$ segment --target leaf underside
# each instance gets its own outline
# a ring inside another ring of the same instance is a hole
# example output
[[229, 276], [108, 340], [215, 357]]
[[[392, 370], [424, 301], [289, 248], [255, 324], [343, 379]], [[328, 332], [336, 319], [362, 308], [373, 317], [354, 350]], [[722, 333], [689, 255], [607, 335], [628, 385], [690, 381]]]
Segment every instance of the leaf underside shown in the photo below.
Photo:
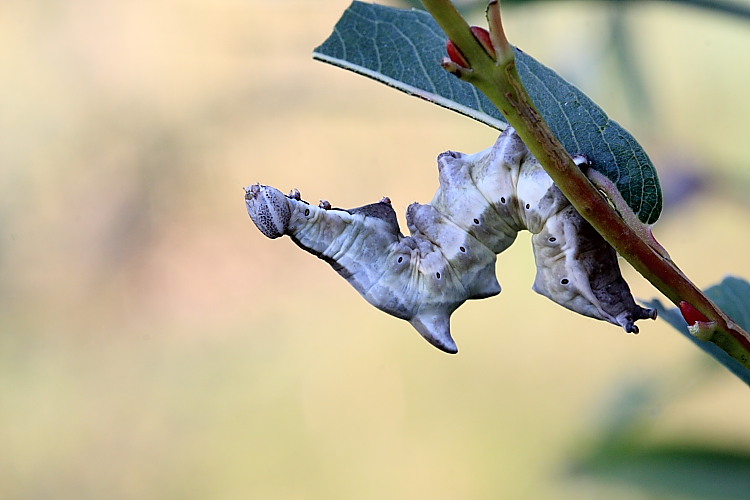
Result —
[[[463, 114], [502, 131], [507, 126], [505, 118], [487, 97], [470, 84], [456, 78], [442, 69], [440, 62], [445, 55], [446, 36], [431, 16], [424, 11], [406, 10], [355, 1], [345, 12], [329, 38], [313, 52], [314, 58], [367, 76], [402, 91]], [[553, 71], [517, 49], [516, 62], [522, 81], [540, 112], [570, 154], [584, 153], [592, 160], [594, 167], [614, 182], [625, 200], [643, 223], [652, 224], [659, 218], [662, 206], [662, 195], [656, 171], [646, 153], [629, 132], [612, 120], [588, 97]]]
[[[750, 328], [750, 288], [750, 283], [743, 279], [734, 277], [727, 277], [720, 283], [705, 290], [705, 294], [723, 311], [744, 329]], [[742, 380], [750, 386], [750, 370], [728, 354], [714, 343], [701, 341], [690, 334], [685, 320], [677, 308], [667, 308], [656, 298], [647, 305], [658, 310], [659, 317], [664, 319], [680, 332]]]

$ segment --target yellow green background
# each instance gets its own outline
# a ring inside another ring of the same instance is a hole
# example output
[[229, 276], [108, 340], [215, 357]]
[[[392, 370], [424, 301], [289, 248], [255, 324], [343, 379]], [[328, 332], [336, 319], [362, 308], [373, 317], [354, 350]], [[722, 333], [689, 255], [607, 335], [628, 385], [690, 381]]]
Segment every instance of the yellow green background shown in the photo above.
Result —
[[[498, 132], [465, 118], [311, 59], [311, 50], [328, 36], [349, 1], [242, 0], [6, 1], [0, 7], [0, 477], [1, 496], [6, 499], [441, 499], [644, 498], [639, 493], [566, 476], [567, 468], [596, 437], [609, 401], [633, 380], [655, 385], [665, 397], [648, 407], [649, 440], [690, 440], [750, 449], [750, 399], [745, 385], [706, 357], [664, 322], [640, 322], [641, 334], [635, 337], [607, 324], [575, 315], [530, 291], [535, 272], [528, 234], [499, 258], [500, 297], [468, 303], [453, 315], [453, 331], [461, 352], [451, 357], [431, 347], [406, 323], [373, 309], [323, 262], [295, 247], [289, 239], [270, 241], [254, 228], [245, 210], [243, 186], [259, 181], [286, 190], [297, 186], [306, 200], [353, 208], [389, 196], [401, 218], [409, 202], [430, 200], [437, 186], [436, 155], [448, 149], [474, 153], [491, 145]], [[748, 23], [663, 2], [637, 4], [626, 11], [653, 107], [648, 113], [634, 111], [604, 47], [609, 10], [593, 2], [542, 2], [536, 6], [507, 9], [505, 24], [511, 41], [577, 83], [634, 134], [651, 155], [666, 186], [683, 169], [707, 176], [702, 191], [686, 203], [667, 207], [654, 234], [696, 284], [706, 288], [728, 274], [750, 277], [750, 211], [746, 191], [750, 183], [748, 31]], [[623, 271], [637, 297], [649, 299], [660, 295], [624, 263]]]

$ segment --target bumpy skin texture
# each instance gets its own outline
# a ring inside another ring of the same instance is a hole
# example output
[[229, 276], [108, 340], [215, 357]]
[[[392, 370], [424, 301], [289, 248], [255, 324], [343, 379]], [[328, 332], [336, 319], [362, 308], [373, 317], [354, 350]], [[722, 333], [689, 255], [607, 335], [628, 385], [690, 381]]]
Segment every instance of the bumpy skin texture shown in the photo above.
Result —
[[405, 215], [411, 236], [404, 236], [400, 231], [395, 213], [388, 200], [349, 210], [336, 209], [323, 202], [318, 208], [303, 201], [296, 189], [288, 197], [270, 186], [254, 185], [246, 189], [246, 203], [249, 215], [260, 230], [271, 239], [288, 234], [297, 245], [326, 261], [372, 305], [392, 315], [407, 320], [433, 345], [449, 353], [458, 352], [450, 333], [450, 314], [466, 300], [489, 297], [498, 294], [501, 289], [495, 275], [496, 256], [512, 244], [521, 228], [533, 233], [532, 244], [538, 270], [533, 289], [565, 307], [581, 314], [622, 326], [626, 331], [637, 333], [636, 320], [655, 317], [655, 311], [637, 306], [620, 272], [615, 251], [573, 208], [513, 130], [508, 128], [491, 148], [473, 155], [449, 151], [438, 156], [440, 186], [430, 205], [412, 204]]

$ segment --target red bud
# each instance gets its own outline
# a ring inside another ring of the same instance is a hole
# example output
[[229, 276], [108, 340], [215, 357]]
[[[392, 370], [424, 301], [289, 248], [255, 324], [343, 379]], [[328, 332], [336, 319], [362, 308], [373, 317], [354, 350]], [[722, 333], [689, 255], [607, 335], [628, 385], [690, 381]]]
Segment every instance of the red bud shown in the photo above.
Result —
[[452, 40], [448, 40], [446, 44], [446, 50], [450, 60], [457, 64], [463, 68], [468, 68], [469, 64], [463, 55], [459, 50]]
[[475, 37], [494, 61], [495, 57], [495, 50], [491, 38], [490, 33], [484, 28], [477, 26], [473, 26], [470, 28]]
[[[489, 32], [484, 28], [477, 26], [473, 26], [470, 28], [472, 33], [492, 59], [495, 60], [495, 52]], [[452, 40], [448, 40], [446, 44], [446, 50], [450, 60], [463, 68], [469, 68], [469, 63]]]
[[692, 305], [684, 300], [679, 303], [679, 308], [684, 318], [689, 325], [693, 325], [699, 322], [709, 322], [709, 319]]

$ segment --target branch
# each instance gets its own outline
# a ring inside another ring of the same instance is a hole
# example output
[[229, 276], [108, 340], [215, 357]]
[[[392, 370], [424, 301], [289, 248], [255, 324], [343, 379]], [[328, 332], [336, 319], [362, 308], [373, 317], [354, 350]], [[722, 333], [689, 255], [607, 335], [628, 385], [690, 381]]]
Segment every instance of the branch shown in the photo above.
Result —
[[[498, 0], [490, 0], [487, 13], [494, 53], [489, 53], [475, 36], [450, 0], [422, 0], [425, 6], [468, 62], [468, 66], [464, 68], [449, 60], [444, 61], [443, 66], [474, 85], [489, 97], [515, 129], [563, 193], [584, 218], [641, 274], [677, 306], [686, 301], [715, 325], [709, 333], [702, 329], [701, 338], [714, 342], [745, 366], [750, 368], [750, 335], [718, 308], [675, 264], [650, 233], [650, 229], [642, 225], [635, 217], [622, 217], [576, 165], [570, 155], [554, 135], [535, 106], [522, 84], [516, 68], [514, 51], [503, 30]], [[609, 193], [616, 197], [620, 193]]]

